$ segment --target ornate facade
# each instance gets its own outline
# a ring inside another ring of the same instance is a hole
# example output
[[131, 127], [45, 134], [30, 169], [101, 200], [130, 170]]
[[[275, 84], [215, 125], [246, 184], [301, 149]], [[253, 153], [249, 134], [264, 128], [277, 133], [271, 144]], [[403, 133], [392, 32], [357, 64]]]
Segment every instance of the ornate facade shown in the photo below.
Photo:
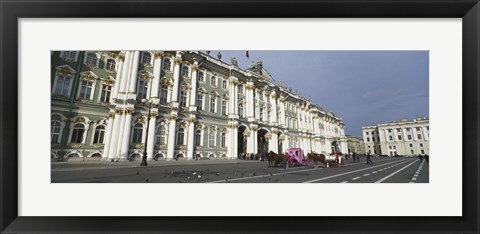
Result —
[[347, 152], [344, 124], [340, 118], [275, 82], [259, 60], [247, 69], [239, 68], [234, 57], [229, 64], [198, 51], [52, 51], [51, 58], [52, 101], [51, 106], [51, 157], [55, 160], [64, 160], [68, 158], [122, 160], [131, 160], [142, 156], [145, 147], [148, 159], [164, 159], [206, 157], [235, 159], [240, 153], [265, 153], [270, 150], [277, 152], [293, 147], [300, 147], [306, 152], [312, 151], [327, 153], [334, 151]]

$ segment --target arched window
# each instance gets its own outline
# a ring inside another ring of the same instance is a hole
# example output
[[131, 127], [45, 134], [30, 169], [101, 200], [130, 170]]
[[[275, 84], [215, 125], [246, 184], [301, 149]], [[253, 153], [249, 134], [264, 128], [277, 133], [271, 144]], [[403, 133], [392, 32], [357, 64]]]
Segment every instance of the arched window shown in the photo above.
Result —
[[226, 133], [222, 132], [221, 135], [221, 147], [224, 148], [226, 147]]
[[166, 71], [170, 71], [171, 69], [171, 60], [168, 58], [166, 58], [163, 62], [163, 64], [162, 69]]
[[215, 133], [214, 131], [210, 131], [209, 136], [209, 147], [211, 148], [215, 147]]
[[61, 123], [58, 121], [51, 121], [51, 143], [60, 143], [60, 137]]
[[93, 143], [96, 144], [102, 144], [104, 143], [105, 127], [103, 126], [97, 126], [95, 130], [94, 138]]
[[108, 59], [106, 64], [106, 68], [107, 70], [111, 70], [111, 71], [115, 70], [116, 66], [116, 61], [112, 59]]
[[140, 143], [142, 142], [143, 126], [142, 124], [138, 123], [134, 126], [132, 140], [132, 143]]
[[179, 128], [177, 132], [177, 145], [184, 145], [184, 128]]
[[70, 143], [82, 143], [83, 141], [83, 135], [85, 131], [85, 128], [83, 124], [78, 124], [74, 125], [71, 139]]
[[143, 63], [141, 64], [150, 64], [151, 62], [151, 54], [148, 52], [143, 52], [142, 58], [141, 62]]
[[197, 129], [195, 132], [195, 146], [201, 146], [201, 139], [202, 131], [201, 129]]
[[156, 140], [156, 144], [163, 145], [167, 144], [166, 143], [166, 132], [165, 127], [162, 123], [157, 129]]

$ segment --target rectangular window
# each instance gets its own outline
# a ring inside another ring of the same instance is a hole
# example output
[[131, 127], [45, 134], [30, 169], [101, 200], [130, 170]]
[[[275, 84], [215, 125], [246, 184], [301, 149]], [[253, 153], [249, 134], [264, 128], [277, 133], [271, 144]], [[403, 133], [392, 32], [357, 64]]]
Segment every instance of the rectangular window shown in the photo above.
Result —
[[189, 75], [189, 67], [185, 65], [183, 65], [182, 68], [182, 73], [181, 71], [182, 77], [188, 77]]
[[402, 140], [402, 136], [400, 135], [398, 135], [398, 140]]
[[227, 82], [228, 81], [224, 80], [222, 82], [222, 87], [223, 89], [227, 89]]
[[216, 99], [215, 97], [211, 97], [210, 100], [210, 111], [211, 113], [215, 113], [215, 105]]
[[226, 115], [227, 103], [227, 101], [226, 100], [222, 100], [222, 115]]
[[369, 132], [366, 132], [366, 135], [369, 135]]
[[412, 136], [411, 135], [407, 135], [408, 140], [412, 140]]
[[391, 136], [389, 136], [389, 140], [392, 141], [393, 139], [393, 137]]
[[226, 135], [227, 134], [223, 133], [221, 135], [221, 147], [224, 148], [226, 147]]
[[210, 132], [209, 135], [209, 147], [211, 148], [215, 147], [215, 134], [214, 132]]
[[146, 99], [147, 96], [148, 82], [144, 80], [139, 80], [137, 90], [137, 99]]
[[69, 96], [70, 83], [72, 79], [68, 77], [68, 78], [62, 75], [58, 75], [55, 89], [54, 94], [56, 94], [64, 96]]
[[110, 98], [112, 86], [107, 85], [103, 85], [102, 90], [101, 96], [100, 98], [100, 102], [109, 102], [110, 100]]
[[413, 147], [413, 144], [409, 144], [409, 147]]
[[420, 127], [416, 127], [416, 131], [420, 131]]
[[421, 143], [418, 145], [421, 147], [423, 147], [423, 144]]
[[203, 95], [199, 94], [197, 96], [197, 109], [199, 110], [203, 110]]
[[388, 129], [388, 132], [391, 133], [392, 131], [392, 129]]
[[421, 154], [425, 154], [425, 152], [422, 148], [421, 153]]
[[421, 134], [417, 134], [417, 139], [421, 140], [422, 139], [422, 135]]
[[160, 89], [160, 98], [159, 100], [161, 104], [167, 104], [168, 88], [167, 86], [162, 86]]
[[215, 76], [211, 76], [210, 83], [211, 86], [216, 86], [216, 77]]
[[197, 74], [197, 78], [199, 82], [204, 82], [204, 72], [203, 71], [199, 71]]
[[179, 103], [181, 107], [186, 107], [187, 99], [187, 92], [185, 91], [181, 91], [180, 96], [180, 103]]
[[83, 80], [81, 84], [81, 86], [79, 98], [82, 99], [90, 99], [92, 89], [93, 85], [93, 82], [91, 81]]
[[413, 154], [414, 154], [414, 150], [410, 150], [410, 153]]
[[401, 129], [399, 128], [395, 129], [398, 131], [396, 132], [401, 132]]
[[411, 128], [408, 128], [406, 129], [408, 133], [409, 132], [411, 131]]
[[367, 142], [370, 142], [370, 137], [367, 137]]

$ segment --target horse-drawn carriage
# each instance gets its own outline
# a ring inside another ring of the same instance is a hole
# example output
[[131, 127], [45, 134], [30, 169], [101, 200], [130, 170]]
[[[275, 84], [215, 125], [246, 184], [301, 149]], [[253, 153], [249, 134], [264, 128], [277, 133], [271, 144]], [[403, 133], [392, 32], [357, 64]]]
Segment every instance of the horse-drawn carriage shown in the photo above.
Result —
[[338, 153], [333, 153], [329, 155], [319, 154], [310, 152], [305, 156], [301, 148], [290, 148], [283, 153], [277, 154], [272, 151], [271, 150], [268, 154], [269, 167], [273, 167], [277, 165], [281, 165], [286, 168], [290, 167], [299, 166], [310, 166], [310, 162], [314, 162], [316, 169], [318, 166], [318, 162], [324, 163], [324, 167], [329, 167], [331, 166], [336, 167], [340, 164], [343, 168], [344, 163], [344, 159], [342, 155]]
[[303, 165], [310, 166], [310, 160], [308, 160], [303, 153], [303, 152], [304, 151], [299, 148], [290, 148], [285, 151], [285, 154], [284, 152], [289, 167], [293, 167], [297, 165]]
[[306, 166], [310, 166], [310, 160], [307, 158], [305, 156], [300, 148], [290, 148], [292, 149], [288, 149], [283, 153], [277, 154], [272, 151], [271, 150], [268, 154], [269, 167], [273, 167], [277, 165], [281, 165], [281, 166], [286, 168], [305, 165]]

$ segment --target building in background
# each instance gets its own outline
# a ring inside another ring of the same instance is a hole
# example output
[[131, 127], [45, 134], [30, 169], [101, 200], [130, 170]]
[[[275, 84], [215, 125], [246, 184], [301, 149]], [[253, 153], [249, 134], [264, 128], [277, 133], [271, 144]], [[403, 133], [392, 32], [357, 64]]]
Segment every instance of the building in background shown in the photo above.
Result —
[[63, 160], [74, 158], [85, 160], [105, 159], [109, 161], [132, 160], [142, 156], [146, 145], [147, 158], [151, 160], [182, 158], [191, 159], [199, 157], [236, 159], [240, 153], [262, 153], [283, 151], [292, 147], [299, 147], [307, 152], [311, 151], [327, 153], [334, 151], [347, 152], [345, 126], [341, 118], [276, 83], [259, 60], [246, 70], [238, 67], [236, 59], [232, 58], [230, 63], [226, 63], [205, 53], [197, 51], [52, 51], [51, 58], [51, 160]]
[[349, 154], [355, 153], [358, 154], [365, 154], [365, 145], [362, 138], [357, 137], [349, 135], [346, 135], [348, 151]]
[[366, 152], [374, 155], [401, 156], [410, 156], [422, 154], [429, 154], [429, 119], [425, 118], [417, 118], [413, 120], [403, 119], [402, 120], [384, 124], [380, 124], [376, 126], [363, 127], [362, 129]]

